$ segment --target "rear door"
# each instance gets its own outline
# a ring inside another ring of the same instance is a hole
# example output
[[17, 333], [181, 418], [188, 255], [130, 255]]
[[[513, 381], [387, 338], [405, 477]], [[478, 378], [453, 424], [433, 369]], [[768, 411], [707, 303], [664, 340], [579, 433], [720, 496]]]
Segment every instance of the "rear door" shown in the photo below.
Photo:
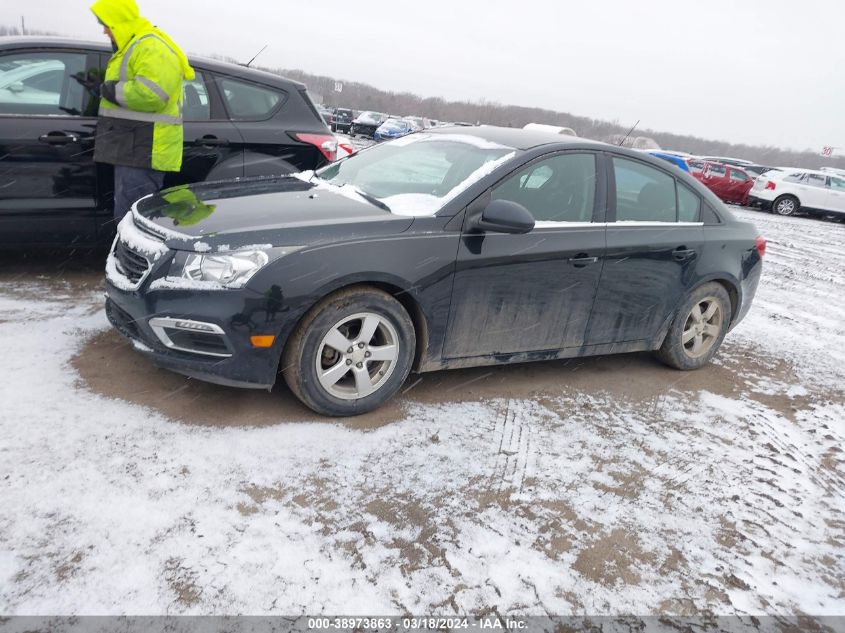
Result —
[[465, 233], [460, 241], [444, 358], [459, 358], [579, 347], [583, 344], [600, 274], [605, 247], [605, 229], [602, 218], [605, 196], [602, 159], [600, 154], [585, 152], [563, 152], [533, 161], [502, 181], [477, 203], [483, 205], [491, 199], [505, 199], [520, 203], [532, 213], [537, 223], [533, 231], [522, 235], [492, 233]]
[[95, 167], [92, 154], [98, 101], [82, 84], [89, 69], [96, 71], [96, 55], [80, 49], [51, 49], [0, 53], [0, 188], [0, 241], [6, 244], [55, 244], [89, 243], [95, 241], [97, 208]]
[[629, 157], [612, 156], [610, 163], [607, 251], [586, 340], [586, 344], [606, 344], [652, 340], [688, 290], [704, 240], [700, 197], [666, 171]]
[[220, 96], [216, 89], [213, 74], [197, 68], [195, 80], [183, 83], [184, 155], [182, 169], [178, 174], [167, 175], [165, 186], [243, 176], [243, 139], [236, 127], [228, 118]]
[[703, 183], [721, 199], [725, 200], [729, 199], [731, 191], [731, 187], [728, 175], [728, 167], [719, 164], [709, 163], [705, 166]]

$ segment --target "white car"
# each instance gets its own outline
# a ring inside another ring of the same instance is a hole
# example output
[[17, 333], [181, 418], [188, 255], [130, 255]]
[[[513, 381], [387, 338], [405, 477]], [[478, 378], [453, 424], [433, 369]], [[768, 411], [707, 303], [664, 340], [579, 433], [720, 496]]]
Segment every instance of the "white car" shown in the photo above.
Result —
[[845, 178], [823, 171], [791, 169], [782, 171], [770, 171], [756, 178], [749, 195], [749, 202], [763, 207], [781, 215], [790, 216], [799, 212], [818, 215], [845, 217]]

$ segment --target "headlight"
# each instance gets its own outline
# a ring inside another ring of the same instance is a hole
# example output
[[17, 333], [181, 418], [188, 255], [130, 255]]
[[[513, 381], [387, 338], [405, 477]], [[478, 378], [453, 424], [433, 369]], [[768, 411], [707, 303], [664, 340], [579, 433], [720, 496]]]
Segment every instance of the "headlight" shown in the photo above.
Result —
[[233, 251], [221, 253], [180, 253], [174, 259], [167, 277], [171, 280], [182, 279], [197, 282], [205, 282], [229, 288], [241, 288], [262, 268], [272, 261], [301, 249], [301, 246]]

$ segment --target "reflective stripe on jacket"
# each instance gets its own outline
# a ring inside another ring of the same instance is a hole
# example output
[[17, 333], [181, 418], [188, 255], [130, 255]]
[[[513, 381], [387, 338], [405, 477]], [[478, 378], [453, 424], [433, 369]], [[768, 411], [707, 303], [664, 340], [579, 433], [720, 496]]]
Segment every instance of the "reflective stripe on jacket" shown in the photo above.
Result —
[[184, 54], [170, 38], [139, 15], [134, 0], [99, 0], [91, 7], [99, 20], [109, 27], [114, 37], [117, 50], [110, 60], [105, 75], [105, 82], [114, 82], [114, 101], [101, 97], [94, 160], [101, 162], [166, 171], [180, 171], [183, 151], [182, 107], [183, 79], [193, 79], [194, 74]]

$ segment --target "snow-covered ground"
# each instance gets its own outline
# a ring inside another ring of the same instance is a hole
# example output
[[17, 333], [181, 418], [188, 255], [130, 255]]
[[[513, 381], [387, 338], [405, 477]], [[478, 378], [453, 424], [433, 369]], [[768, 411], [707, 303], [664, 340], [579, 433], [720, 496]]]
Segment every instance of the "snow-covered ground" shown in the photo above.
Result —
[[[374, 423], [322, 421], [280, 413], [273, 422], [255, 423], [254, 400], [238, 400], [225, 425], [193, 424], [167, 415], [172, 402], [210, 417], [212, 408], [183, 378], [163, 373], [172, 388], [153, 399], [106, 396], [73, 364], [107, 328], [96, 277], [0, 273], [0, 614], [355, 613], [690, 614], [845, 614], [845, 396], [845, 225], [802, 218], [783, 218], [740, 210], [770, 240], [763, 281], [750, 317], [730, 335], [716, 364], [693, 374], [664, 370], [644, 355], [430, 374], [411, 378], [395, 418]], [[128, 379], [141, 358], [99, 352], [100, 369], [114, 382]], [[293, 397], [282, 392], [249, 397], [289, 401]], [[204, 386], [202, 393], [237, 393]]]

